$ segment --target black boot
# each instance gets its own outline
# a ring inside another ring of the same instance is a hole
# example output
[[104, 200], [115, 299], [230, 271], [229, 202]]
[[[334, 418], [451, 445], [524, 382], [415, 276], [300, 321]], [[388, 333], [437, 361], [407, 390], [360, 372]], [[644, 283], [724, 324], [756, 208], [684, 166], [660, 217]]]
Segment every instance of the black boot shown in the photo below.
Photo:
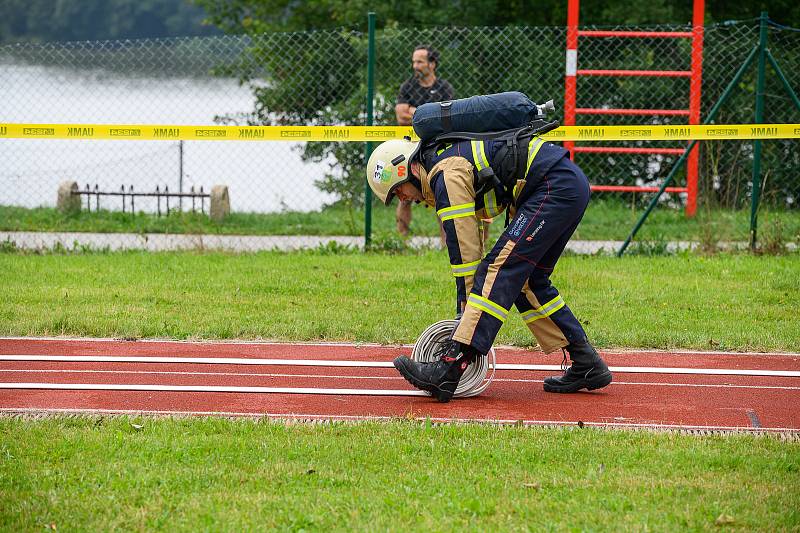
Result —
[[446, 403], [451, 399], [465, 370], [480, 355], [473, 348], [452, 340], [443, 343], [437, 354], [438, 358], [434, 361], [425, 363], [415, 361], [405, 356], [400, 356], [393, 361], [394, 365], [404, 378], [416, 388], [429, 392], [440, 402]]
[[573, 365], [566, 369], [563, 375], [559, 376], [549, 377], [544, 380], [544, 388], [545, 392], [573, 393], [582, 389], [595, 390], [606, 386], [612, 382], [612, 374], [605, 363], [591, 344], [587, 341], [583, 343], [573, 343], [567, 346], [564, 355], [564, 362], [566, 362], [566, 352], [568, 352]]

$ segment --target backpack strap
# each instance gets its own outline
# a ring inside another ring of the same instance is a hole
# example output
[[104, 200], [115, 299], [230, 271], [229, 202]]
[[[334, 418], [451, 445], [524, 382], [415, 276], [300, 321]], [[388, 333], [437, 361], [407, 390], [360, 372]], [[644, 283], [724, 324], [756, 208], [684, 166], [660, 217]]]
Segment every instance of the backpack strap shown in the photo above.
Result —
[[476, 133], [474, 132], [449, 132], [438, 135], [433, 141], [437, 143], [468, 141], [495, 141], [503, 137], [511, 135], [520, 130], [529, 127], [525, 126], [524, 128], [516, 128], [508, 130], [489, 132]]
[[443, 130], [446, 132], [452, 131], [451, 113], [451, 109], [452, 101], [446, 101], [440, 103], [440, 113]]
[[[476, 132], [451, 132], [443, 133], [437, 136], [430, 142], [435, 143], [456, 142], [468, 140], [483, 141], [496, 141], [505, 137], [523, 133], [528, 133], [532, 136], [537, 135], [542, 135], [558, 127], [559, 125], [558, 121], [546, 122], [542, 120], [536, 120], [523, 127], [499, 131], [475, 133]], [[442, 117], [444, 121], [444, 112]]]
[[[475, 178], [475, 194], [481, 196], [493, 189], [498, 199], [509, 206], [513, 201], [513, 189], [517, 179], [524, 178], [527, 167], [528, 146], [533, 138], [559, 127], [558, 121], [546, 122], [542, 120], [536, 120], [523, 127], [500, 131], [479, 133], [469, 132], [450, 132], [441, 134], [425, 144], [421, 154], [426, 163], [431, 160], [437, 146], [464, 141], [485, 141], [504, 142], [495, 154], [496, 168], [489, 165], [477, 171]], [[442, 105], [442, 120], [445, 127], [450, 127], [449, 106]], [[507, 211], [506, 226], [509, 222]]]

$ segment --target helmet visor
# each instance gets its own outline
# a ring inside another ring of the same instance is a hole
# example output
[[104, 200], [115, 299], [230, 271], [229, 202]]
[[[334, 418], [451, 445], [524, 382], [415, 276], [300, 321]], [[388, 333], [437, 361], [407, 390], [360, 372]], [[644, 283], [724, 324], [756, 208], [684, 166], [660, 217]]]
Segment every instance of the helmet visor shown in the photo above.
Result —
[[410, 178], [408, 178], [394, 184], [389, 190], [386, 197], [385, 206], [389, 206], [396, 194], [397, 189], [404, 183], [408, 182]]
[[413, 162], [420, 162], [419, 159], [422, 143], [419, 141], [414, 149], [408, 157], [406, 163], [407, 169], [407, 177], [395, 183], [389, 190], [386, 197], [385, 205], [389, 206], [393, 198], [395, 197], [397, 189], [404, 183], [408, 182], [413, 176], [411, 170]]

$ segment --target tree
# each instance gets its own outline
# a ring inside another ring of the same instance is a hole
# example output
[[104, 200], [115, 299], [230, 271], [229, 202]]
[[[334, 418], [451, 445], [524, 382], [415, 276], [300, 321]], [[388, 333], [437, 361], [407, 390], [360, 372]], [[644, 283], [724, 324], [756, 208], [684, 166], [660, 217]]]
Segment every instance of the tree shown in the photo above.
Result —
[[7, 43], [24, 41], [33, 42], [151, 38], [174, 36], [210, 35], [219, 32], [216, 28], [203, 24], [205, 13], [201, 8], [184, 0], [4, 0], [0, 5], [0, 40]]
[[[226, 32], [256, 34], [275, 31], [299, 31], [341, 28], [359, 29], [364, 27], [367, 12], [376, 11], [379, 27], [415, 27], [450, 26], [455, 18], [460, 26], [562, 26], [566, 24], [567, 1], [561, 0], [409, 0], [405, 2], [391, 2], [377, 3], [366, 0], [319, 0], [315, 2], [298, 2], [291, 0], [193, 0], [207, 11], [210, 21]], [[590, 25], [686, 24], [692, 21], [692, 0], [629, 0], [625, 2], [609, 2], [605, 0], [581, 0], [581, 24]], [[706, 0], [706, 21], [711, 22], [757, 17], [761, 11], [768, 11], [772, 19], [786, 25], [800, 26], [800, 4], [793, 0], [777, 0], [750, 2], [729, 2], [725, 0]]]

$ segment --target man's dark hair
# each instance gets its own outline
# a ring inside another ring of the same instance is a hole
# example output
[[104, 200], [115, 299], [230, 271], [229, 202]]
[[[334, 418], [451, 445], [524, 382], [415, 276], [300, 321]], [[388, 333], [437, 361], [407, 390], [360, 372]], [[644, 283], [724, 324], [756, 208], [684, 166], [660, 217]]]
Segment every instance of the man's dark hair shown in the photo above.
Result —
[[428, 45], [418, 45], [413, 51], [424, 50], [427, 52], [427, 58], [428, 62], [433, 63], [438, 67], [439, 65], [439, 52], [430, 46]]

